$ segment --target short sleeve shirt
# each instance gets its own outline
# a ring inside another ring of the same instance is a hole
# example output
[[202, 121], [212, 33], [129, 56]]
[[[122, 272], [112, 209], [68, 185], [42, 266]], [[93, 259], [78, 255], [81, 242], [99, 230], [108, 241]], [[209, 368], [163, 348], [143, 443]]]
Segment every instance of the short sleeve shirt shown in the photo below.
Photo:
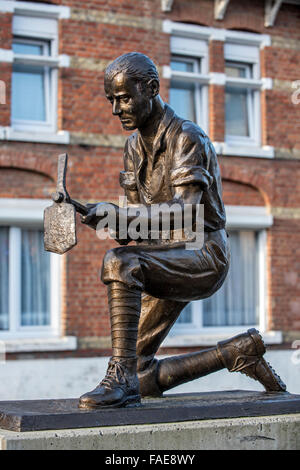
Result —
[[135, 198], [139, 203], [148, 205], [166, 202], [173, 199], [176, 186], [193, 185], [199, 186], [199, 193], [202, 192], [201, 204], [204, 204], [205, 231], [214, 231], [224, 228], [226, 220], [225, 211], [222, 199], [222, 190], [219, 166], [214, 148], [209, 138], [200, 127], [190, 121], [179, 118], [166, 103], [164, 111], [153, 145], [153, 154], [148, 156], [139, 130], [132, 134], [127, 140], [124, 153], [124, 164], [125, 170], [120, 173], [120, 183], [126, 192], [135, 192]]

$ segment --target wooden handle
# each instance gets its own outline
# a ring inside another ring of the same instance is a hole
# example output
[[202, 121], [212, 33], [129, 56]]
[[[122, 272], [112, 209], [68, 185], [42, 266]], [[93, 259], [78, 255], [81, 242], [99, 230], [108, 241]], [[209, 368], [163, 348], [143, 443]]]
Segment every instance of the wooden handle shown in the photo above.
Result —
[[72, 199], [70, 199], [70, 203], [73, 204], [76, 210], [76, 211], [85, 216], [86, 215], [88, 214], [88, 208], [77, 201]]
[[52, 194], [52, 200], [57, 203], [66, 202], [74, 205], [76, 211], [83, 215], [87, 215], [88, 211], [87, 207], [83, 205], [77, 201], [70, 199], [66, 189], [66, 179], [67, 167], [68, 157], [67, 153], [59, 155], [58, 160], [58, 168], [57, 185], [56, 192]]
[[66, 152], [65, 154], [63, 154], [59, 155], [58, 160], [58, 169], [57, 186], [56, 191], [57, 199], [60, 199], [56, 201], [54, 202], [62, 202], [62, 201], [67, 199], [68, 198], [68, 194], [66, 188], [66, 178], [67, 168], [68, 156]]

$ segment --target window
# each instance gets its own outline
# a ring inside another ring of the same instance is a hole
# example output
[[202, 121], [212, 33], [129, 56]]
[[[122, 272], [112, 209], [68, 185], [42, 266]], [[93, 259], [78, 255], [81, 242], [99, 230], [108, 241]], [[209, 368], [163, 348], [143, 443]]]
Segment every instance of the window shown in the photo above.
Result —
[[[0, 227], [1, 290], [0, 330], [10, 330], [14, 322], [17, 329], [27, 326], [50, 326], [50, 299], [49, 295], [50, 275], [50, 257], [48, 253], [43, 251], [43, 235], [42, 231], [34, 229], [26, 229], [12, 226], [10, 227]], [[14, 296], [14, 300], [13, 305], [10, 305], [9, 292], [10, 288], [8, 283], [13, 282]], [[13, 319], [15, 313], [18, 315]]]
[[57, 21], [53, 19], [15, 15], [13, 21], [13, 42], [12, 46], [13, 56], [11, 111], [12, 126], [15, 131], [42, 132], [56, 132], [57, 100], [57, 68], [58, 64], [57, 49]]
[[0, 297], [0, 330], [7, 330], [9, 327], [9, 309], [8, 288], [9, 276], [8, 272], [9, 254], [9, 232], [7, 228], [0, 227], [0, 282], [1, 282], [0, 289], [1, 296]]
[[[206, 299], [189, 303], [183, 311], [172, 329], [171, 334], [175, 339], [183, 336], [192, 338], [196, 336], [223, 335], [228, 336], [252, 327], [259, 327], [261, 331], [265, 332], [266, 302], [266, 229], [272, 225], [272, 217], [266, 211], [265, 207], [231, 206], [226, 207], [231, 254], [230, 269], [223, 285], [214, 295]], [[172, 338], [167, 345], [175, 345]]]
[[[253, 113], [252, 104], [253, 102], [252, 91], [246, 88], [238, 88], [227, 86], [225, 94], [225, 121], [226, 127], [225, 132], [227, 136], [250, 137], [253, 133], [253, 129], [251, 129], [253, 121]], [[230, 77], [241, 78], [251, 78], [252, 72], [250, 64], [243, 64], [232, 62], [226, 62], [226, 68], [225, 66], [226, 75]]]
[[[228, 275], [221, 289], [213, 296], [203, 301], [203, 327], [226, 326], [244, 326], [258, 325], [259, 321], [259, 242], [260, 232], [249, 230], [241, 230], [239, 231], [229, 231], [231, 251], [231, 263]], [[240, 295], [235, 295], [237, 291]]]
[[[225, 281], [221, 289], [212, 296], [202, 301], [196, 301], [189, 304], [177, 322], [180, 327], [189, 330], [193, 327], [205, 329], [219, 327], [225, 328], [229, 327], [254, 326], [259, 324], [259, 238], [262, 232], [250, 230], [233, 230], [229, 231], [231, 251], [231, 262], [229, 272]], [[240, 295], [235, 295], [237, 291]]]
[[42, 219], [43, 215], [42, 207], [50, 204], [46, 201], [10, 200], [0, 200], [0, 338], [50, 336], [58, 335], [59, 326], [58, 321], [59, 308], [60, 262], [59, 256], [45, 251], [43, 241]]
[[[196, 83], [185, 81], [182, 78], [182, 81], [179, 80], [171, 82], [170, 93], [170, 103], [178, 115], [183, 118], [196, 122], [197, 121], [196, 112], [197, 103], [200, 103], [200, 86]], [[176, 71], [192, 73], [199, 73], [200, 65], [200, 61], [190, 58], [183, 58], [179, 56], [173, 56], [171, 63], [171, 67], [172, 71]]]
[[11, 115], [15, 126], [25, 121], [33, 121], [43, 123], [50, 122], [50, 114], [49, 104], [50, 89], [49, 91], [50, 79], [49, 68], [30, 65], [26, 65], [26, 56], [30, 55], [41, 56], [49, 56], [49, 43], [38, 41], [30, 41], [20, 38], [15, 38], [13, 42], [13, 52], [19, 56], [23, 56], [24, 64], [13, 64], [12, 83], [12, 111]]
[[225, 96], [225, 139], [228, 144], [260, 145], [260, 137], [259, 88], [259, 84], [257, 79], [259, 78], [258, 55], [259, 49], [253, 46], [243, 46], [236, 44], [225, 44], [225, 73], [226, 77]]
[[[273, 83], [271, 77], [261, 77], [260, 70], [260, 50], [271, 45], [271, 37], [267, 35], [202, 26], [164, 20], [163, 25], [164, 32], [171, 35], [170, 40], [172, 57], [170, 66], [163, 67], [164, 78], [170, 79], [170, 103], [177, 113], [187, 119], [191, 119], [202, 127], [208, 134], [208, 85], [225, 86], [225, 96], [224, 115], [226, 120], [225, 125], [224, 139], [214, 143], [218, 154], [222, 155], [269, 158], [274, 158], [274, 148], [269, 145], [262, 145], [261, 132], [260, 94], [262, 90], [272, 89]], [[215, 41], [222, 41], [224, 45], [225, 70], [221, 72], [208, 71], [208, 45], [210, 40]], [[215, 111], [211, 109], [213, 122]]]
[[178, 37], [174, 36], [171, 41], [171, 49], [173, 54], [171, 60], [171, 81], [169, 93], [169, 101], [171, 106], [180, 117], [190, 120], [200, 125], [203, 129], [207, 130], [207, 116], [208, 112], [207, 105], [207, 86], [208, 80], [207, 75], [207, 43], [204, 41]]

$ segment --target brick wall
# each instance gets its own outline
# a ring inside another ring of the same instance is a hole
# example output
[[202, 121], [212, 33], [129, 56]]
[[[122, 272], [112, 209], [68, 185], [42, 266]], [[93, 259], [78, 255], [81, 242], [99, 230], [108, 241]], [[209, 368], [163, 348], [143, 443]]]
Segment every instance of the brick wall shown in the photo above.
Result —
[[[277, 17], [275, 27], [264, 28], [263, 2], [231, 0], [223, 21], [214, 21], [212, 0], [174, 0], [172, 13], [161, 13], [160, 0], [102, 0], [77, 1], [73, 0], [57, 0], [49, 3], [71, 7], [71, 17], [60, 21], [59, 53], [70, 55], [70, 67], [59, 69], [59, 100], [58, 127], [71, 133], [71, 145], [61, 145], [0, 141], [0, 197], [29, 197], [48, 198], [55, 186], [57, 155], [68, 150], [70, 158], [68, 188], [72, 198], [87, 201], [116, 200], [122, 193], [118, 182], [119, 172], [122, 167], [122, 147], [127, 133], [122, 130], [118, 120], [112, 117], [110, 106], [105, 97], [103, 87], [104, 68], [109, 62], [123, 52], [137, 50], [150, 56], [160, 69], [170, 61], [169, 35], [162, 32], [162, 21], [166, 19], [208, 26], [261, 33], [271, 35], [272, 44], [261, 51], [261, 76], [273, 78], [273, 89], [263, 92], [261, 100], [263, 145], [275, 146], [275, 159], [251, 158], [232, 156], [220, 157], [225, 203], [233, 205], [266, 205], [274, 216], [274, 225], [268, 232], [268, 328], [287, 332], [300, 330], [299, 318], [300, 304], [299, 270], [300, 180], [300, 107], [291, 103], [292, 81], [300, 79], [300, 9], [294, 5], [283, 4]], [[105, 251], [115, 245], [113, 241], [100, 241], [92, 231], [78, 222], [78, 245], [65, 256], [65, 293], [63, 299], [63, 325], [65, 334], [79, 336], [81, 351], [67, 354], [107, 354], [109, 346], [109, 322], [105, 287], [101, 284], [98, 274]], [[224, 141], [224, 87], [212, 84], [209, 88], [210, 137], [215, 141]], [[1, 105], [0, 126], [10, 126], [10, 88], [11, 64], [0, 63], [0, 77], [7, 85], [7, 105]], [[224, 72], [223, 45], [222, 41], [211, 41], [210, 46], [210, 70], [219, 73]], [[0, 47], [7, 50], [11, 47], [11, 14], [0, 13]], [[168, 80], [162, 79], [162, 98], [168, 99]]]

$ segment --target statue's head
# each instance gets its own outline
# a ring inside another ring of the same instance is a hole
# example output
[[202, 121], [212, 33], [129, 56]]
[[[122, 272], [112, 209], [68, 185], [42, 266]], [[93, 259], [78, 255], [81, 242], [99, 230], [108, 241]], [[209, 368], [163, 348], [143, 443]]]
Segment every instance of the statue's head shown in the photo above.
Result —
[[132, 130], [138, 128], [142, 128], [152, 113], [153, 103], [159, 92], [159, 77], [157, 69], [155, 65], [150, 58], [143, 54], [136, 52], [132, 52], [123, 55], [114, 60], [106, 69], [104, 83], [105, 91], [107, 99], [112, 103], [112, 113], [119, 117], [122, 125], [125, 130]]

